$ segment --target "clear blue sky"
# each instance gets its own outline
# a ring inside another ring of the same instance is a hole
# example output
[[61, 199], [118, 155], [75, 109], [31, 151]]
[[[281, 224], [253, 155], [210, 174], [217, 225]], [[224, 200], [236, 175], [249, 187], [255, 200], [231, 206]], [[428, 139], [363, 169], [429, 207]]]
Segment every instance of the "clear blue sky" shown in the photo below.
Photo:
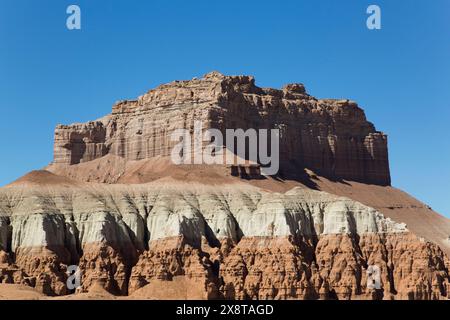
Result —
[[[321, 98], [348, 98], [358, 101], [378, 129], [388, 134], [393, 185], [409, 192], [443, 214], [450, 215], [450, 58], [450, 0], [384, 0], [238, 1], [153, 1], [131, 0], [124, 1], [76, 0], [0, 0], [0, 134], [1, 140], [0, 185], [7, 184], [30, 170], [43, 167], [52, 160], [53, 130], [56, 124], [93, 120], [110, 112], [111, 106], [117, 100], [136, 97], [159, 84], [177, 79], [188, 79], [215, 70], [228, 74], [250, 74], [255, 76], [259, 86], [279, 87], [288, 82], [303, 82], [311, 94]], [[366, 9], [369, 4], [378, 4], [382, 10], [382, 31], [369, 31], [366, 27]], [[82, 12], [82, 31], [66, 30], [66, 7], [71, 4], [80, 5]]]

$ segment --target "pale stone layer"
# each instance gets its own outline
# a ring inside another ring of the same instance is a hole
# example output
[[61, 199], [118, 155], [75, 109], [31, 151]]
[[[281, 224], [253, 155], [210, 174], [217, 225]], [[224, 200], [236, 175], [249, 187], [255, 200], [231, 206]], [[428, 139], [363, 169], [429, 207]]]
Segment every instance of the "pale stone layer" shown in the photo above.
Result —
[[[0, 243], [3, 249], [10, 247], [12, 251], [28, 247], [66, 247], [68, 251], [75, 255], [85, 243], [104, 243], [117, 244], [126, 251], [131, 249], [142, 250], [152, 241], [172, 237], [183, 236], [190, 245], [199, 246], [203, 236], [211, 243], [216, 243], [225, 238], [238, 242], [241, 237], [259, 237], [318, 236], [324, 234], [392, 233], [406, 231], [406, 226], [386, 218], [374, 209], [348, 199], [321, 192], [300, 188], [295, 188], [283, 194], [266, 192], [256, 188], [246, 186], [238, 190], [232, 185], [208, 190], [199, 185], [184, 190], [170, 187], [146, 185], [128, 186], [87, 185], [82, 188], [49, 188], [46, 193], [33, 188], [24, 188], [21, 192], [21, 196], [11, 200], [9, 193], [15, 193], [17, 188], [7, 189], [0, 194], [0, 203], [3, 214], [0, 226]], [[11, 228], [12, 234], [8, 243]]]
[[[1, 241], [0, 282], [31, 285], [47, 295], [60, 295], [70, 293], [65, 286], [67, 265], [77, 264], [83, 271], [81, 291], [88, 291], [99, 286], [114, 294], [142, 294], [156, 286], [155, 281], [169, 281], [181, 277], [197, 285], [196, 292], [203, 292], [203, 298], [268, 299], [373, 298], [373, 293], [365, 289], [364, 271], [368, 264], [379, 264], [383, 269], [383, 297], [399, 298], [441, 299], [448, 295], [448, 260], [438, 247], [411, 235], [404, 224], [392, 221], [374, 209], [346, 198], [302, 188], [296, 188], [284, 193], [275, 193], [242, 184], [210, 187], [193, 184], [102, 185], [89, 184], [82, 186], [13, 186], [0, 190], [0, 237]], [[429, 259], [433, 259], [433, 265], [425, 264]]]

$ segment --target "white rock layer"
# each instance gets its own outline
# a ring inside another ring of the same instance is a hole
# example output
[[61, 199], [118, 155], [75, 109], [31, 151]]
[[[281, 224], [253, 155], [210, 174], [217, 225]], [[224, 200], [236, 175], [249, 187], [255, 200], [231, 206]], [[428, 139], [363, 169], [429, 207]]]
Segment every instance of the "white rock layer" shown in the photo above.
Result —
[[[230, 238], [237, 243], [242, 237], [262, 237], [307, 236], [327, 234], [393, 233], [407, 231], [406, 226], [388, 219], [374, 209], [349, 199], [307, 189], [295, 188], [286, 193], [269, 193], [253, 187], [239, 188], [223, 186], [215, 189], [192, 186], [188, 188], [166, 187], [156, 187], [152, 185], [126, 186], [93, 185], [85, 188], [48, 189], [44, 191], [26, 187], [19, 194], [16, 188], [7, 188], [0, 192], [0, 212], [6, 212], [0, 219], [0, 247], [5, 251], [9, 243], [12, 251], [26, 247], [64, 247], [74, 255], [86, 244], [106, 242], [126, 250], [142, 250], [154, 240], [180, 236], [193, 245], [200, 245], [203, 238], [213, 243], [221, 239]], [[9, 218], [12, 226], [12, 237], [9, 236]]]

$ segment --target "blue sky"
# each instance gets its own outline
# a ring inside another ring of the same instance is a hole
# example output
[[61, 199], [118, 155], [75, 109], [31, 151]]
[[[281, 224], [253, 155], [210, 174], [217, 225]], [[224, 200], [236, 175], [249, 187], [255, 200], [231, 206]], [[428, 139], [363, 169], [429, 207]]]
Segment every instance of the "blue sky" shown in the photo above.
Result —
[[[450, 128], [450, 0], [401, 0], [381, 1], [345, 0], [275, 1], [152, 1], [130, 0], [124, 1], [74, 0], [0, 0], [0, 134], [2, 144], [0, 162], [0, 186], [9, 183], [30, 170], [43, 167], [52, 160], [53, 131], [56, 124], [93, 120], [110, 112], [113, 102], [127, 98], [134, 98], [159, 84], [177, 79], [190, 79], [215, 69], [226, 74], [248, 74], [256, 76], [257, 85], [276, 87], [292, 82], [303, 82], [310, 93], [321, 98], [349, 98], [357, 101], [378, 129], [388, 134], [393, 185], [403, 189], [430, 205], [439, 212], [450, 216]], [[82, 11], [82, 31], [69, 31], [66, 27], [66, 8], [71, 4], [78, 4]], [[382, 30], [371, 31], [366, 28], [366, 8], [371, 4], [380, 5], [382, 12]]]

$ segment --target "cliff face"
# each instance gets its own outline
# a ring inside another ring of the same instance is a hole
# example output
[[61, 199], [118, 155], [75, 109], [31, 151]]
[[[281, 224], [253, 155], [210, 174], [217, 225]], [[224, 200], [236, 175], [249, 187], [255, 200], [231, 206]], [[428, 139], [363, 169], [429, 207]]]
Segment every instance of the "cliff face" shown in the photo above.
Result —
[[329, 299], [372, 298], [373, 292], [366, 288], [367, 278], [365, 270], [368, 265], [378, 264], [382, 271], [382, 290], [378, 293], [388, 298], [442, 299], [448, 296], [449, 278], [446, 256], [437, 246], [421, 240], [409, 232], [405, 225], [393, 221], [377, 211], [352, 200], [302, 188], [295, 188], [283, 194], [272, 193], [242, 184], [212, 187], [196, 184], [185, 185], [179, 184], [162, 186], [158, 184], [127, 186], [90, 184], [76, 187], [50, 186], [46, 188], [18, 185], [4, 189], [0, 194], [0, 202], [2, 227], [0, 237], [4, 259], [0, 274], [0, 282], [33, 285], [45, 294], [58, 295], [69, 293], [65, 286], [67, 265], [76, 263], [83, 271], [81, 291], [87, 291], [98, 285], [115, 294], [133, 294], [155, 281], [170, 281], [183, 276], [207, 298], [254, 299]]
[[[57, 127], [55, 131], [54, 164], [70, 165], [83, 163], [109, 155], [119, 156], [126, 161], [134, 161], [169, 155], [176, 142], [170, 142], [170, 134], [177, 129], [193, 130], [195, 121], [202, 121], [205, 129], [215, 128], [225, 132], [226, 128], [280, 129], [280, 155], [281, 167], [301, 169], [307, 168], [328, 177], [385, 185], [390, 185], [390, 179], [387, 146], [387, 138], [383, 133], [376, 131], [373, 125], [367, 121], [363, 111], [353, 102], [346, 100], [319, 100], [307, 94], [303, 86], [299, 84], [289, 84], [281, 90], [261, 88], [257, 87], [252, 77], [244, 76], [230, 77], [213, 72], [200, 79], [173, 82], [159, 87], [133, 101], [125, 101], [118, 103], [113, 107], [112, 114], [93, 122]], [[281, 174], [288, 175], [292, 169], [284, 169]]]
[[[132, 101], [124, 101], [115, 105], [111, 114], [93, 122], [56, 127], [54, 161], [43, 171], [32, 172], [0, 190], [0, 284], [27, 285], [46, 295], [65, 295], [74, 293], [66, 286], [68, 265], [77, 265], [82, 272], [81, 285], [72, 297], [112, 298], [108, 293], [140, 299], [176, 298], [201, 299], [444, 299], [450, 298], [449, 253], [450, 222], [425, 205], [390, 186], [386, 136], [376, 130], [356, 104], [347, 100], [319, 100], [308, 95], [301, 84], [291, 84], [280, 90], [255, 87], [253, 78], [244, 76], [230, 77], [212, 72], [203, 78], [163, 85]], [[170, 134], [177, 129], [193, 130], [195, 121], [202, 121], [206, 128], [280, 129], [280, 175], [273, 177], [262, 177], [249, 171], [237, 176], [224, 165], [174, 165], [168, 157], [175, 143], [170, 141]], [[367, 289], [367, 267], [377, 265], [381, 273], [381, 290]]]

